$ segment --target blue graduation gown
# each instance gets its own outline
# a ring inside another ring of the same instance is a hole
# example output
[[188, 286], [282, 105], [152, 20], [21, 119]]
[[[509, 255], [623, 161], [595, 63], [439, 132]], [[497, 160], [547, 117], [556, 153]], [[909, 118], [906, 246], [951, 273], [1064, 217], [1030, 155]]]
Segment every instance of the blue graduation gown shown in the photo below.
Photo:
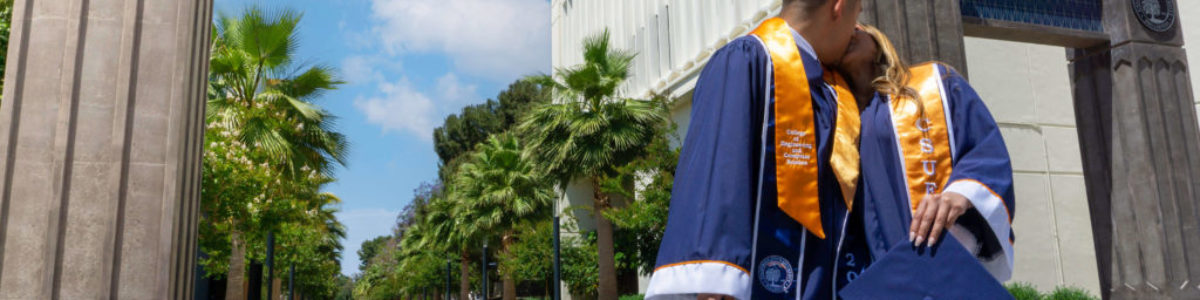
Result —
[[742, 299], [797, 299], [797, 293], [802, 293], [804, 299], [828, 299], [846, 281], [834, 282], [835, 274], [860, 271], [867, 256], [865, 246], [844, 248], [858, 249], [858, 255], [843, 255], [841, 266], [836, 265], [839, 244], [861, 244], [861, 239], [845, 232], [846, 224], [859, 224], [850, 220], [835, 176], [829, 165], [837, 106], [834, 93], [822, 79], [822, 65], [810, 52], [801, 51], [812, 93], [817, 140], [819, 199], [825, 239], [817, 238], [779, 208], [777, 203], [774, 159], [774, 106], [772, 64], [766, 49], [757, 37], [745, 36], [730, 42], [712, 56], [698, 79], [693, 96], [691, 119], [676, 174], [669, 215], [655, 270], [646, 293], [647, 299], [694, 298], [694, 294], [705, 293], [730, 295]]
[[[909, 227], [912, 217], [904, 166], [898, 147], [889, 98], [877, 95], [863, 111], [860, 153], [863, 167], [861, 181], [862, 192], [858, 194], [863, 208], [863, 222], [870, 253], [877, 261], [889, 260], [888, 255], [906, 256], [900, 260], [928, 259], [938, 266], [925, 268], [928, 277], [941, 277], [957, 278], [976, 287], [922, 282], [917, 278], [907, 284], [917, 290], [932, 291], [957, 287], [960, 292], [991, 290], [1011, 275], [1013, 261], [1011, 219], [1015, 208], [1010, 159], [998, 127], [980, 98], [964, 79], [952, 69], [938, 65], [950, 136], [952, 168], [948, 182], [942, 192], [953, 191], [966, 196], [974, 207], [959, 218], [946, 237], [953, 236], [955, 240], [941, 239], [940, 251], [959, 251], [976, 259], [964, 261], [957, 254], [937, 255], [937, 251], [925, 252], [912, 248], [908, 238]], [[863, 275], [878, 278], [900, 278], [904, 271], [895, 267], [870, 266]], [[1000, 288], [1001, 295], [977, 295], [971, 298], [1004, 298], [1009, 296]], [[855, 291], [856, 295], [886, 295]], [[861, 282], [857, 282], [846, 289], [853, 290]], [[953, 291], [940, 291], [944, 295], [954, 295]], [[981, 289], [978, 285], [987, 285], [992, 289]], [[979, 274], [991, 275], [970, 277]]]

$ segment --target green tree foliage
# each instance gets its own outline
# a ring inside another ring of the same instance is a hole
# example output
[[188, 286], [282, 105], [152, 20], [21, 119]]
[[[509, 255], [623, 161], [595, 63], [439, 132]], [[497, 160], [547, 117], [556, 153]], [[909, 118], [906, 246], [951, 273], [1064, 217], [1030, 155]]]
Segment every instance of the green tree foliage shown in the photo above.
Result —
[[354, 299], [393, 299], [400, 296], [399, 283], [399, 279], [394, 272], [395, 268], [394, 263], [390, 264], [376, 264], [368, 265], [366, 269], [362, 271], [356, 279], [352, 293]]
[[459, 226], [467, 226], [466, 230], [486, 235], [504, 236], [505, 240], [512, 235], [513, 228], [529, 219], [548, 219], [551, 201], [555, 197], [552, 182], [546, 179], [530, 160], [516, 138], [509, 134], [498, 134], [490, 137], [485, 143], [481, 144], [466, 163], [462, 165], [454, 181], [454, 198], [460, 200], [459, 205], [460, 212], [473, 214], [477, 217]]
[[[460, 207], [477, 216], [467, 223], [468, 229], [481, 232], [489, 241], [498, 236], [501, 243], [501, 255], [510, 251], [511, 246], [516, 240], [517, 227], [526, 224], [531, 220], [548, 220], [550, 215], [550, 205], [555, 196], [552, 181], [546, 179], [525, 154], [516, 137], [509, 134], [492, 135], [486, 142], [479, 145], [468, 161], [461, 166], [459, 173], [455, 178], [456, 192], [460, 194]], [[507, 300], [515, 299], [517, 282], [510, 272], [501, 272], [503, 280], [503, 298]]]
[[[464, 107], [461, 113], [448, 116], [443, 125], [434, 130], [435, 151], [441, 160], [438, 177], [448, 185], [444, 188], [438, 187], [439, 195], [422, 200], [425, 205], [414, 206], [412, 211], [406, 210], [403, 214], [414, 216], [405, 219], [424, 223], [424, 235], [415, 244], [427, 249], [458, 254], [459, 270], [467, 269], [477, 254], [482, 240], [489, 233], [479, 228], [490, 226], [473, 223], [478, 220], [486, 220], [479, 211], [465, 209], [459, 205], [463, 200], [463, 192], [451, 192], [464, 184], [453, 184], [458, 174], [466, 174], [459, 171], [459, 166], [472, 160], [473, 152], [478, 145], [487, 141], [491, 136], [508, 131], [533, 107], [549, 102], [549, 91], [534, 83], [525, 81], [518, 81], [511, 84], [494, 99], [483, 103]], [[460, 297], [466, 297], [469, 290], [469, 275], [460, 275]], [[479, 184], [476, 189], [471, 193], [480, 193]], [[496, 196], [501, 194], [488, 191]], [[509, 175], [518, 174], [510, 171]]]
[[366, 268], [370, 261], [375, 257], [377, 253], [381, 252], [388, 242], [392, 241], [392, 236], [388, 235], [380, 236], [370, 240], [363, 241], [360, 248], [357, 252], [360, 260], [359, 270], [362, 271]]
[[336, 279], [345, 230], [334, 216], [340, 201], [335, 196], [320, 192], [322, 186], [333, 181], [332, 168], [343, 163], [347, 145], [344, 136], [333, 129], [334, 117], [314, 103], [325, 93], [341, 84], [330, 68], [297, 64], [293, 56], [297, 45], [295, 30], [301, 15], [290, 10], [268, 12], [249, 6], [240, 16], [219, 16], [214, 25], [206, 113], [206, 140], [202, 182], [202, 219], [200, 228], [200, 246], [211, 257], [201, 262], [210, 276], [226, 276], [229, 281], [226, 293], [230, 298], [240, 294], [247, 259], [262, 261], [264, 257], [266, 235], [273, 232], [277, 236], [276, 278], [282, 278], [287, 266], [295, 262], [298, 275], [297, 288], [307, 295], [329, 299], [338, 291]]
[[343, 83], [335, 78], [331, 68], [323, 66], [307, 66], [297, 63], [293, 56], [298, 43], [295, 29], [300, 20], [300, 14], [290, 10], [266, 12], [255, 7], [248, 7], [242, 15], [236, 17], [221, 15], [216, 22], [213, 37], [210, 64], [209, 93], [206, 120], [209, 125], [228, 130], [233, 137], [261, 152], [276, 163], [271, 165], [293, 176], [307, 176], [307, 169], [329, 174], [335, 164], [343, 164], [347, 143], [343, 135], [332, 129], [334, 117], [313, 102]]
[[[462, 240], [467, 247], [472, 242], [500, 240], [502, 254], [514, 240], [515, 228], [531, 219], [548, 219], [551, 201], [555, 198], [552, 182], [546, 179], [529, 158], [516, 137], [510, 134], [501, 133], [492, 135], [466, 158], [453, 179], [453, 189], [444, 205], [452, 205], [449, 209], [457, 219], [454, 224], [444, 224], [439, 226], [452, 226], [460, 237], [475, 237]], [[515, 299], [516, 283], [510, 277], [504, 276], [504, 299]]]
[[446, 271], [448, 260], [444, 255], [431, 252], [420, 251], [405, 255], [399, 264], [396, 279], [404, 283], [398, 290], [401, 294], [408, 295], [420, 295], [423, 293], [432, 291], [436, 293], [442, 293], [447, 276]]
[[328, 279], [338, 277], [340, 273], [340, 259], [343, 248], [340, 242], [346, 238], [346, 228], [335, 218], [336, 206], [341, 200], [329, 193], [320, 193], [314, 200], [309, 202], [310, 207], [306, 211], [314, 215], [309, 218], [298, 218], [294, 221], [281, 223], [280, 229], [276, 235], [277, 242], [276, 257], [276, 278], [284, 278], [288, 267], [294, 265], [296, 269], [296, 292], [300, 294], [328, 297], [336, 294], [340, 290], [339, 282]]
[[561, 275], [564, 283], [571, 294], [585, 296], [598, 295], [599, 275], [595, 234], [589, 234], [584, 237], [568, 237], [563, 239], [561, 249], [562, 258]]
[[547, 219], [533, 224], [525, 224], [516, 229], [515, 240], [509, 247], [508, 251], [500, 254], [499, 259], [499, 268], [501, 273], [510, 276], [518, 281], [545, 281], [552, 276], [552, 255], [547, 255], [553, 252], [552, 235], [552, 225]]
[[[329, 178], [314, 172], [311, 177], [288, 180], [283, 180], [279, 171], [266, 164], [256, 164], [243, 153], [251, 150], [237, 141], [224, 138], [213, 130], [205, 152], [202, 182], [202, 196], [205, 221], [200, 222], [201, 247], [209, 256], [200, 262], [212, 277], [228, 274], [231, 258], [241, 257], [260, 261], [264, 259], [266, 231], [253, 229], [271, 227], [276, 232], [278, 276], [282, 276], [284, 268], [295, 262], [299, 276], [297, 280], [297, 289], [308, 295], [331, 295], [336, 292], [336, 285], [327, 279], [339, 274], [339, 261], [342, 248], [340, 241], [345, 238], [345, 229], [335, 217], [340, 200], [331, 194], [319, 192], [320, 186], [330, 182]], [[242, 243], [241, 251], [233, 252], [234, 233], [241, 235], [236, 241]], [[240, 231], [231, 222], [220, 222], [215, 217], [240, 220]]]
[[[394, 245], [376, 252], [356, 278], [353, 294], [359, 299], [389, 299], [417, 296], [427, 289], [440, 289], [447, 262], [458, 264], [452, 275], [459, 277], [459, 297], [465, 298], [472, 287], [478, 287], [481, 244], [502, 245], [489, 248], [489, 256], [499, 261], [499, 273], [505, 280], [505, 299], [515, 298], [515, 284], [545, 282], [549, 291], [552, 229], [548, 222], [554, 184], [562, 187], [575, 178], [587, 178], [595, 188], [593, 214], [599, 224], [596, 231], [563, 237], [563, 278], [571, 293], [616, 299], [616, 269], [631, 272], [651, 269], [664, 226], [673, 173], [678, 155], [676, 129], [665, 117], [670, 104], [660, 98], [645, 101], [617, 96], [617, 89], [630, 75], [628, 70], [633, 54], [609, 48], [607, 32], [585, 40], [585, 64], [560, 70], [556, 75], [535, 77], [513, 84], [495, 100], [464, 108], [460, 114], [452, 115], [434, 132], [435, 148], [442, 163], [437, 177], [444, 183], [416, 198], [399, 216]], [[620, 247], [614, 247], [614, 229], [610, 219], [618, 220]], [[635, 179], [650, 179], [633, 193]], [[555, 104], [548, 101], [551, 89], [559, 99]]]
[[[445, 278], [445, 264], [452, 261], [457, 264], [459, 251], [456, 227], [450, 225], [458, 221], [452, 211], [444, 210], [453, 207], [445, 205], [446, 194], [441, 183], [422, 183], [414, 192], [413, 200], [406, 206], [398, 217], [393, 236], [385, 238], [379, 237], [384, 241], [371, 259], [367, 260], [354, 282], [353, 293], [355, 299], [394, 299], [427, 287], [435, 278], [440, 292]], [[452, 276], [459, 277], [458, 268], [454, 268]], [[450, 231], [442, 236], [438, 230]], [[369, 241], [364, 243], [363, 249], [367, 248]], [[439, 261], [435, 265], [434, 258]]]
[[440, 177], [444, 182], [451, 176], [461, 162], [460, 157], [474, 149], [476, 145], [483, 142], [491, 135], [506, 131], [513, 127], [530, 107], [549, 102], [549, 92], [532, 82], [518, 81], [509, 85], [507, 89], [499, 93], [496, 100], [490, 99], [483, 103], [465, 106], [460, 113], [447, 116], [442, 126], [436, 128], [433, 133], [435, 150], [441, 161], [441, 172]]
[[[489, 136], [471, 152], [461, 157], [462, 165], [444, 188], [440, 185], [425, 185], [417, 191], [413, 201], [399, 216], [397, 234], [397, 251], [393, 252], [394, 263], [372, 259], [363, 269], [362, 277], [356, 282], [355, 295], [362, 298], [393, 297], [415, 293], [440, 285], [445, 277], [445, 263], [452, 260], [458, 265], [455, 271], [460, 280], [460, 294], [464, 295], [470, 288], [472, 264], [479, 248], [485, 241], [500, 242], [500, 253], [506, 253], [504, 245], [510, 245], [519, 240], [516, 235], [523, 224], [530, 224], [529, 220], [548, 219], [550, 202], [555, 198], [552, 181], [547, 179], [529, 159], [517, 138], [510, 134], [498, 133]], [[510, 289], [508, 295], [515, 296], [515, 281], [508, 280]], [[379, 251], [374, 256], [383, 256], [388, 252]]]
[[336, 300], [353, 300], [353, 294], [354, 282], [353, 278], [342, 275], [339, 274], [337, 278], [337, 285], [339, 286], [339, 290], [333, 299]]
[[421, 229], [404, 238], [410, 242], [404, 243], [430, 251], [458, 254], [459, 270], [459, 298], [466, 299], [470, 289], [471, 266], [473, 262], [473, 250], [480, 246], [482, 233], [473, 229], [477, 226], [465, 226], [477, 218], [475, 212], [463, 209], [459, 205], [460, 199], [456, 198], [459, 194], [452, 191], [443, 193], [443, 196], [432, 198], [426, 206], [425, 214], [421, 216], [417, 229]]
[[635, 54], [622, 50], [610, 49], [610, 35], [606, 30], [583, 40], [584, 64], [560, 69], [553, 75], [534, 76], [530, 80], [553, 90], [559, 101], [535, 108], [523, 120], [519, 127], [522, 135], [528, 139], [530, 152], [563, 187], [574, 178], [589, 178], [596, 190], [593, 197], [596, 215], [599, 282], [598, 294], [600, 299], [614, 299], [618, 298], [616, 266], [612, 223], [604, 214], [612, 206], [611, 195], [600, 191], [604, 177], [614, 177], [620, 174], [619, 167], [624, 166], [644, 155], [655, 134], [655, 128], [666, 122], [666, 112], [650, 101], [618, 97], [618, 88], [631, 76], [630, 67]]
[[[602, 190], [609, 193], [622, 195], [633, 201], [622, 207], [615, 207], [604, 214], [619, 228], [616, 239], [619, 243], [616, 248], [620, 269], [630, 268], [635, 269], [648, 276], [653, 270], [665, 227], [674, 179], [674, 175], [679, 158], [680, 150], [676, 145], [681, 144], [681, 138], [676, 134], [678, 126], [672, 121], [661, 123], [655, 127], [654, 137], [648, 146], [645, 154], [627, 165], [620, 168], [617, 176], [604, 176]], [[635, 192], [626, 184], [635, 176], [649, 181]], [[665, 111], [674, 104], [665, 97], [653, 97], [653, 102]]]
[[[202, 201], [203, 221], [199, 222], [200, 247], [209, 256], [200, 262], [211, 275], [220, 275], [228, 272], [230, 256], [235, 241], [231, 236], [235, 230], [233, 220], [253, 221], [265, 202], [267, 194], [278, 195], [280, 186], [272, 185], [278, 173], [275, 169], [250, 159], [252, 151], [241, 142], [230, 138], [224, 131], [210, 129], [206, 131], [202, 175]], [[247, 226], [246, 222], [242, 222], [239, 226]], [[243, 238], [235, 242], [244, 242]]]

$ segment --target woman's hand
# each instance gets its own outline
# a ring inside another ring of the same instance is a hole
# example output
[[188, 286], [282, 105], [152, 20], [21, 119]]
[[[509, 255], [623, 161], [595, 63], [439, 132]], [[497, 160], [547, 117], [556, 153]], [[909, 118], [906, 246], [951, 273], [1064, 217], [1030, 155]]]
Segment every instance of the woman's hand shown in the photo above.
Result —
[[922, 200], [914, 213], [910, 229], [910, 242], [917, 246], [921, 246], [922, 242], [926, 242], [926, 245], [933, 245], [945, 230], [954, 224], [958, 217], [973, 206], [964, 195], [952, 192], [946, 192], [938, 195], [928, 195]]

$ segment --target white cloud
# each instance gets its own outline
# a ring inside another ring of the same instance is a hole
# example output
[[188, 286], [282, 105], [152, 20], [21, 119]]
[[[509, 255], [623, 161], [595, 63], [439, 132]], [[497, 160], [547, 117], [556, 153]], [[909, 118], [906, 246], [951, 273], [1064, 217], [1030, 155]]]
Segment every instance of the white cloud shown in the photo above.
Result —
[[518, 76], [548, 71], [550, 62], [550, 10], [548, 1], [544, 0], [372, 0], [372, 18], [378, 22], [373, 30], [378, 37], [384, 49], [390, 53], [421, 52], [440, 52], [448, 55], [459, 71], [495, 80], [510, 80]]
[[431, 140], [433, 130], [440, 121], [447, 115], [456, 111], [464, 105], [480, 98], [476, 95], [477, 86], [463, 83], [454, 73], [449, 73], [437, 79], [435, 90], [436, 100], [417, 90], [406, 77], [396, 82], [383, 82], [378, 85], [382, 96], [356, 100], [354, 106], [365, 114], [369, 123], [382, 127], [385, 133], [395, 131], [411, 133], [427, 141]]
[[367, 121], [382, 127], [384, 132], [395, 131], [406, 131], [430, 139], [433, 126], [432, 116], [434, 109], [433, 101], [423, 94], [415, 90], [407, 78], [402, 78], [397, 83], [379, 83], [379, 89], [383, 93], [382, 97], [375, 97], [364, 100], [360, 99], [355, 101], [355, 106], [367, 116]]
[[446, 99], [447, 104], [455, 105], [456, 104], [464, 104], [469, 101], [477, 100], [478, 98], [476, 91], [477, 87], [474, 85], [468, 85], [461, 82], [456, 75], [452, 73], [448, 73], [441, 77], [437, 81], [437, 93]]
[[343, 79], [347, 81], [351, 84], [361, 84], [373, 82], [382, 81], [383, 77], [382, 73], [374, 68], [376, 60], [370, 57], [362, 56], [349, 56], [343, 60], [340, 70], [342, 74]]
[[348, 235], [343, 245], [344, 249], [341, 265], [342, 274], [349, 276], [357, 272], [360, 262], [357, 252], [360, 248], [362, 242], [379, 236], [392, 234], [391, 230], [400, 211], [390, 211], [382, 209], [358, 209], [339, 212], [336, 215], [346, 228]]
[[398, 58], [392, 57], [385, 57], [378, 55], [353, 55], [347, 57], [342, 60], [340, 68], [342, 78], [352, 84], [377, 84], [385, 81], [385, 73], [403, 72], [403, 64]]

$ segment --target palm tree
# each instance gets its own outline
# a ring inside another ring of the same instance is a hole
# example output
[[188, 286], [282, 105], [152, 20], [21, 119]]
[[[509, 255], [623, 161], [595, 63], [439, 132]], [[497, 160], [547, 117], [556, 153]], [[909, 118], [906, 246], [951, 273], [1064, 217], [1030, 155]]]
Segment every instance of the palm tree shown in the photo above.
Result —
[[206, 119], [209, 124], [234, 129], [242, 142], [262, 150], [288, 171], [302, 175], [305, 167], [328, 173], [333, 164], [345, 164], [344, 155], [347, 144], [345, 137], [332, 129], [334, 118], [327, 112], [312, 103], [344, 82], [335, 79], [332, 68], [321, 66], [306, 66], [295, 63], [293, 56], [297, 45], [296, 28], [301, 16], [290, 9], [269, 15], [254, 7], [250, 7], [238, 18], [220, 15], [215, 27], [211, 60], [209, 98]]
[[612, 223], [602, 215], [611, 205], [611, 197], [601, 189], [601, 178], [614, 177], [618, 172], [617, 168], [627, 164], [645, 153], [645, 147], [653, 138], [655, 127], [666, 120], [665, 114], [653, 102], [618, 97], [618, 89], [631, 75], [629, 69], [635, 54], [622, 50], [610, 49], [608, 30], [584, 39], [584, 64], [558, 69], [554, 76], [544, 75], [529, 79], [553, 90], [557, 103], [539, 107], [528, 114], [518, 128], [528, 140], [528, 151], [536, 160], [545, 164], [544, 168], [559, 180], [564, 188], [573, 178], [586, 177], [592, 182], [596, 225], [599, 271], [599, 299], [618, 299], [615, 267]]
[[[313, 270], [330, 266], [339, 267], [341, 254], [344, 249], [341, 241], [346, 238], [346, 230], [344, 226], [336, 217], [337, 207], [341, 202], [340, 198], [332, 194], [318, 192], [305, 203], [306, 207], [300, 211], [303, 214], [294, 221], [282, 225], [280, 249], [287, 249], [279, 256], [282, 268], [277, 268], [280, 274], [287, 274], [287, 266], [292, 265], [297, 268], [296, 275], [303, 274], [310, 278], [293, 278], [296, 282], [296, 292], [307, 287], [318, 287], [312, 285], [329, 284], [326, 280], [317, 276], [336, 275]], [[282, 275], [275, 278], [285, 279], [287, 275]], [[285, 295], [277, 291], [276, 295]], [[313, 192], [319, 189], [313, 188]]]
[[[469, 299], [470, 285], [471, 244], [479, 240], [480, 233], [471, 226], [467, 226], [477, 215], [468, 210], [461, 209], [458, 200], [453, 192], [448, 191], [431, 199], [426, 205], [423, 216], [418, 216], [418, 222], [404, 232], [404, 240], [412, 240], [407, 243], [402, 243], [402, 249], [425, 249], [447, 253], [458, 253], [460, 260], [460, 276], [459, 299]], [[445, 188], [453, 190], [448, 184]]]
[[341, 254], [344, 248], [341, 242], [348, 236], [344, 225], [336, 218], [336, 213], [340, 211], [337, 207], [341, 202], [340, 198], [330, 193], [319, 193], [315, 200], [310, 202], [316, 208], [309, 210], [312, 214], [308, 219], [309, 225], [317, 229], [320, 234], [317, 238], [318, 244], [317, 251], [322, 254], [322, 257], [328, 261], [340, 262]]
[[[213, 29], [206, 121], [211, 128], [217, 128], [232, 134], [233, 138], [253, 149], [255, 160], [265, 162], [290, 178], [303, 178], [317, 173], [328, 174], [334, 165], [343, 164], [347, 146], [346, 137], [332, 130], [333, 116], [313, 104], [326, 91], [334, 89], [343, 82], [334, 78], [332, 69], [321, 66], [304, 66], [293, 61], [297, 44], [296, 28], [301, 15], [290, 10], [266, 13], [255, 7], [249, 7], [240, 17], [221, 15], [216, 22]], [[243, 299], [242, 284], [244, 270], [245, 242], [241, 234], [242, 220], [232, 219], [214, 221], [230, 223], [232, 244], [228, 278], [227, 299]]]
[[[517, 138], [510, 134], [505, 133], [497, 135], [493, 135], [477, 147], [475, 151], [461, 167], [455, 179], [456, 191], [460, 196], [462, 208], [472, 212], [478, 216], [469, 226], [471, 230], [492, 234], [499, 234], [503, 253], [507, 253], [514, 240], [517, 226], [534, 219], [546, 219], [549, 206], [555, 197], [552, 183], [541, 174], [522, 150]], [[510, 274], [503, 274], [503, 299], [512, 300], [516, 298], [516, 283]]]

